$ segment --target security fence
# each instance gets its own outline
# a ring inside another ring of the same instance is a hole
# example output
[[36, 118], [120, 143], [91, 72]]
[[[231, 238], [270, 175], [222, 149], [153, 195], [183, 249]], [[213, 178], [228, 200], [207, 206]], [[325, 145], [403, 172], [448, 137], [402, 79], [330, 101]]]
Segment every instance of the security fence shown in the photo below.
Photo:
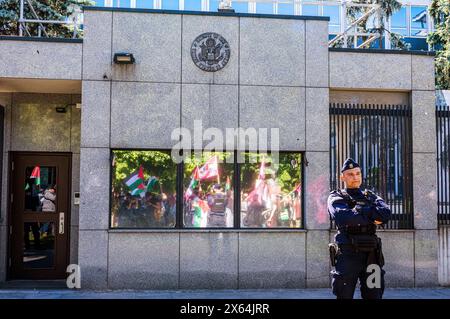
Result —
[[381, 196], [392, 209], [392, 217], [385, 228], [390, 229], [413, 229], [413, 200], [412, 177], [412, 132], [411, 107], [407, 105], [350, 104], [330, 103], [330, 189], [344, 188], [343, 184], [339, 181], [340, 167], [347, 157], [353, 158], [360, 164], [363, 178], [361, 187], [372, 190]]
[[438, 203], [438, 221], [440, 225], [450, 225], [450, 106], [443, 104], [436, 106], [436, 121], [437, 165], [437, 183], [438, 197], [437, 195]]

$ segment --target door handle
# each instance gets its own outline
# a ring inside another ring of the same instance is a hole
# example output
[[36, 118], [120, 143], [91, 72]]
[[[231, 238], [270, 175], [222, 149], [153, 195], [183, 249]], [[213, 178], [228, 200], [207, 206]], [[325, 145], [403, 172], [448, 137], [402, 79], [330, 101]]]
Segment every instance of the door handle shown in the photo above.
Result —
[[60, 212], [59, 215], [59, 233], [60, 235], [64, 234], [65, 220], [64, 221], [65, 217], [65, 213], [64, 212]]

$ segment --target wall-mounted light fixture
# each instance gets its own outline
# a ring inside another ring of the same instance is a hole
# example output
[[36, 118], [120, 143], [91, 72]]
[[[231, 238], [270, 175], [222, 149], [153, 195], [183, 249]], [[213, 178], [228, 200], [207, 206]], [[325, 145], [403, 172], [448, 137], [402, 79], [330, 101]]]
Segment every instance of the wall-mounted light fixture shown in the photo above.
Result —
[[120, 52], [114, 54], [114, 63], [119, 64], [133, 64], [135, 61], [135, 59], [132, 53]]

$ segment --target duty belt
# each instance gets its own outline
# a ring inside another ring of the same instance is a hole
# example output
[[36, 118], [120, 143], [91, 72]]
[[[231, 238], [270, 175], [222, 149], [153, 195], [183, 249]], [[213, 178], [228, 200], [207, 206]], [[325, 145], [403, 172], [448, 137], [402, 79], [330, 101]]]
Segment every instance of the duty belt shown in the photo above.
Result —
[[338, 228], [339, 231], [344, 232], [350, 234], [358, 235], [362, 234], [366, 234], [371, 235], [375, 234], [376, 230], [376, 226], [374, 225], [362, 225], [364, 226], [359, 225], [357, 226], [347, 226]]

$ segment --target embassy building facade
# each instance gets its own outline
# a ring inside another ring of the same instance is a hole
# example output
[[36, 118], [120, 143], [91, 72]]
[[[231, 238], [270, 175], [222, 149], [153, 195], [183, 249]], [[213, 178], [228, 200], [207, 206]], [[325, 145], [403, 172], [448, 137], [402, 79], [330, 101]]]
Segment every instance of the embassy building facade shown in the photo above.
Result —
[[[431, 287], [448, 284], [448, 232], [444, 222], [438, 222], [438, 199], [443, 189], [437, 177], [438, 136], [434, 79], [434, 52], [340, 48], [329, 48], [329, 18], [317, 16], [96, 7], [84, 7], [83, 39], [64, 39], [0, 36], [0, 100], [3, 128], [2, 185], [0, 227], [0, 281], [65, 279], [68, 264], [80, 265], [82, 289], [222, 289], [330, 287], [330, 266], [328, 247], [336, 232], [327, 213], [327, 199], [330, 189], [341, 187], [338, 181], [339, 166], [348, 155], [356, 159], [362, 167], [364, 187], [377, 191], [393, 209], [391, 222], [378, 232], [384, 243], [386, 282], [389, 287]], [[172, 151], [177, 145], [185, 149], [183, 154]], [[215, 148], [207, 147], [215, 136]]]

